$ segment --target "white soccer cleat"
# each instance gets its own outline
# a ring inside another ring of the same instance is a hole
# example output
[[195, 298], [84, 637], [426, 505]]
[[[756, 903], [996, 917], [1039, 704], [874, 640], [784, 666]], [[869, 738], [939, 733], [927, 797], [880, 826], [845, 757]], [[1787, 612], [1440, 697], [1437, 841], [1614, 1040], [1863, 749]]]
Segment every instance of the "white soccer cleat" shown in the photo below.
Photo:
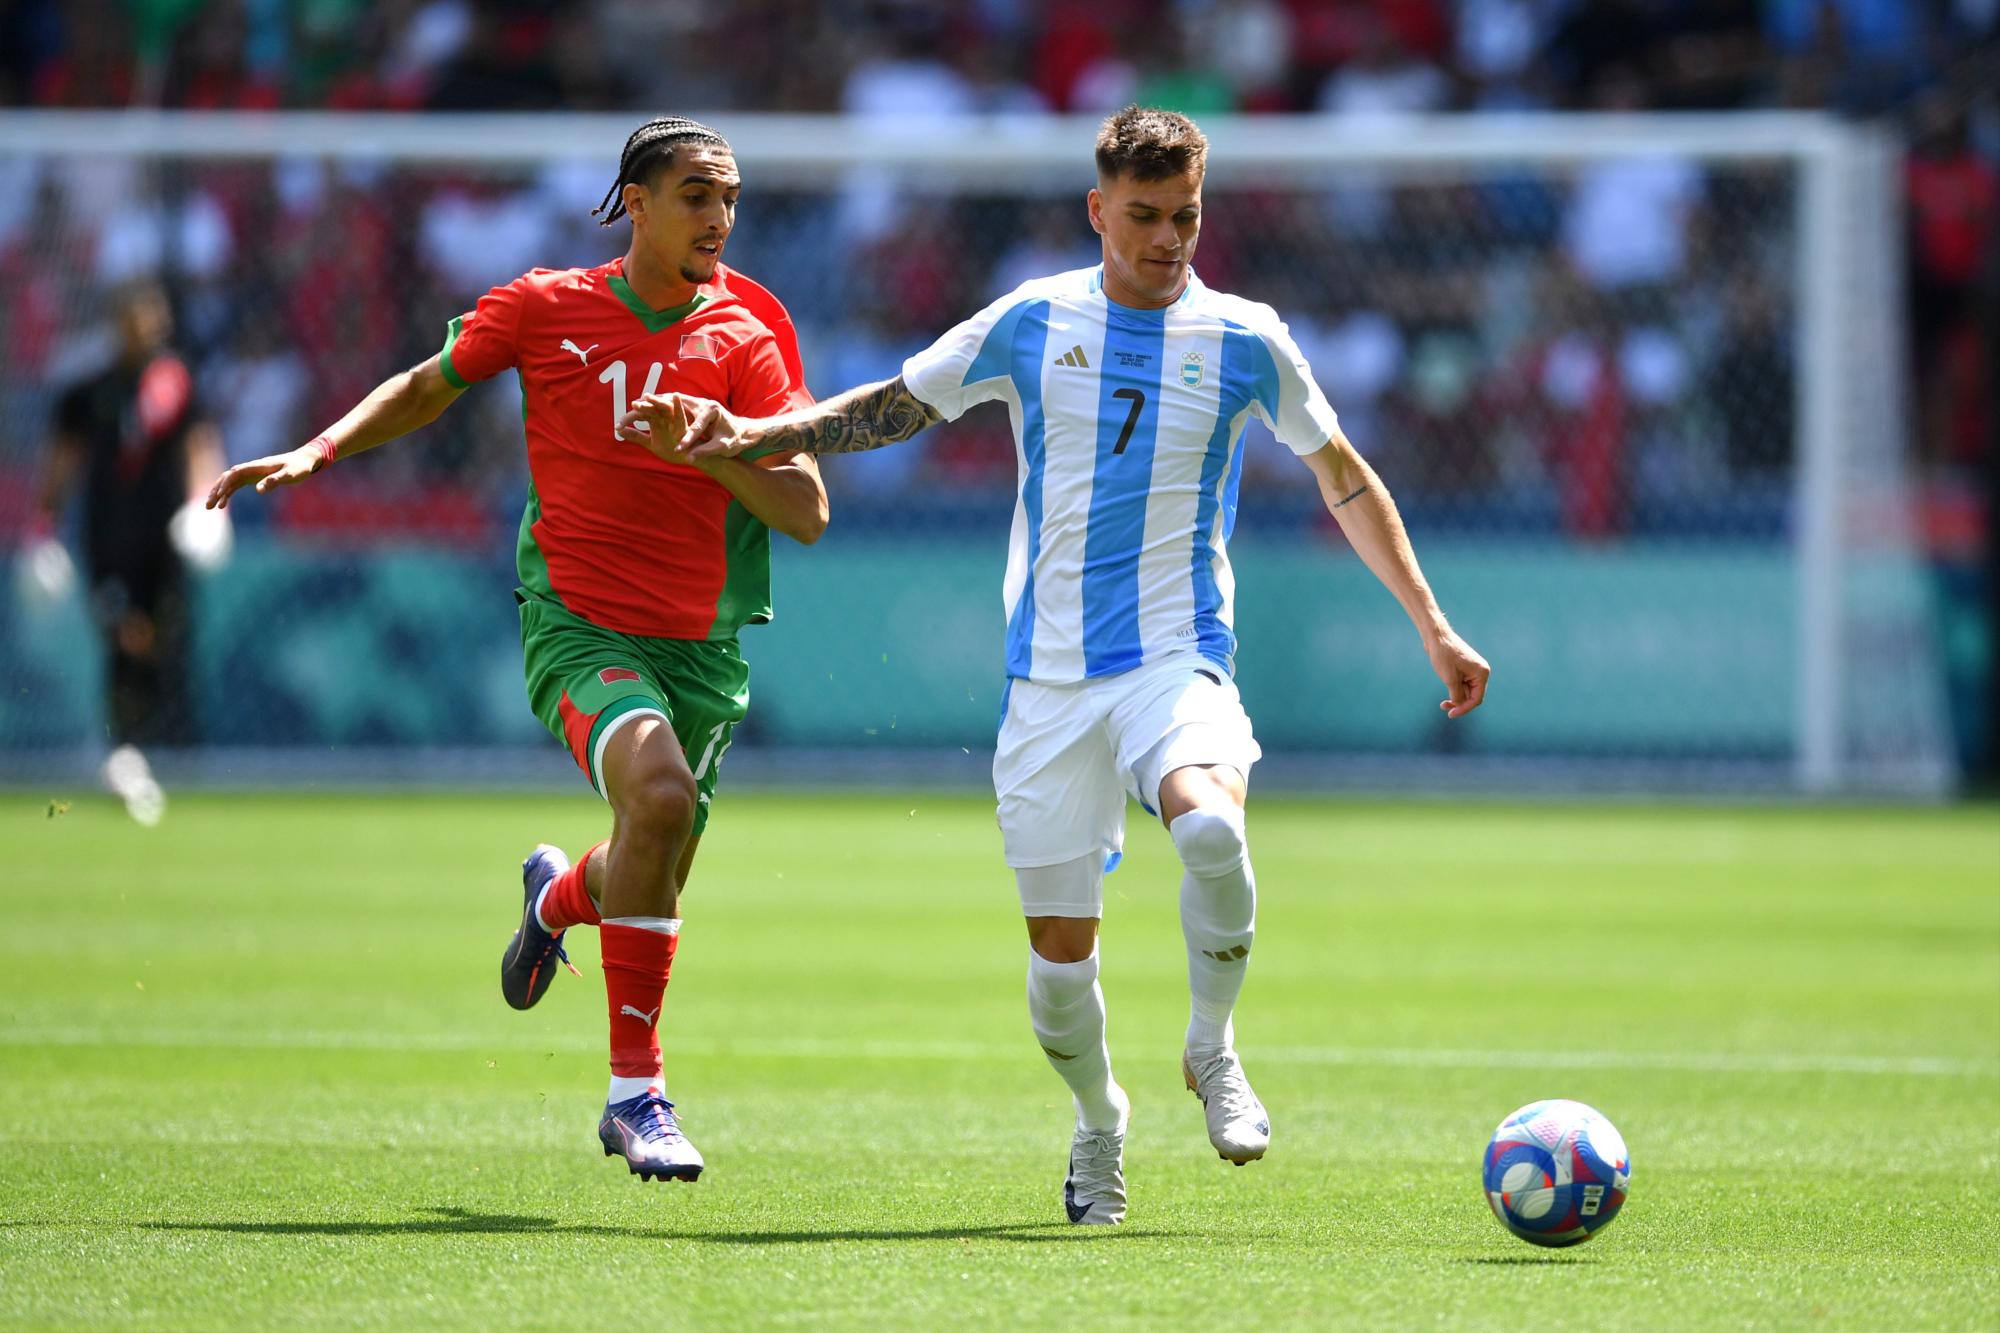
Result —
[[607, 1105], [598, 1132], [605, 1156], [624, 1156], [630, 1172], [643, 1180], [695, 1182], [706, 1167], [702, 1156], [681, 1132], [673, 1104], [655, 1087], [631, 1099]]
[[1270, 1124], [1266, 1110], [1249, 1085], [1239, 1057], [1230, 1049], [1207, 1059], [1198, 1070], [1184, 1052], [1183, 1071], [1186, 1085], [1203, 1104], [1209, 1139], [1221, 1158], [1240, 1166], [1264, 1156], [1270, 1142]]
[[1115, 1225], [1123, 1222], [1126, 1214], [1126, 1197], [1122, 1167], [1125, 1131], [1105, 1132], [1091, 1131], [1079, 1126], [1073, 1137], [1068, 1172], [1063, 1191], [1064, 1207], [1070, 1223], [1082, 1225]]
[[107, 757], [102, 772], [102, 780], [111, 793], [122, 801], [131, 817], [146, 828], [156, 826], [165, 814], [166, 798], [142, 752], [127, 743], [118, 747]]

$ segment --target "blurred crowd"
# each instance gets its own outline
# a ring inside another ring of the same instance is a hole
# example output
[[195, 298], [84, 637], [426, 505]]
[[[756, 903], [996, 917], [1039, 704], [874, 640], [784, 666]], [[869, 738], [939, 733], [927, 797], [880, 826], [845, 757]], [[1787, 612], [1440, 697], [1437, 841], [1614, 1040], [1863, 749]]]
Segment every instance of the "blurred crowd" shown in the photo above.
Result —
[[[1982, 543], [1987, 522], [1976, 486], [1992, 452], [2000, 216], [2000, 105], [1990, 73], [1998, 3], [1852, 0], [1230, 0], [938, 3], [634, 0], [554, 5], [502, 0], [17, 0], [0, 10], [0, 101], [46, 106], [317, 107], [369, 109], [674, 109], [709, 113], [727, 133], [728, 109], [840, 111], [867, 118], [1108, 109], [1135, 99], [1202, 113], [1317, 110], [1373, 118], [1452, 109], [1825, 107], [1891, 119], [1905, 131], [1917, 430], [1947, 540]], [[1353, 435], [1431, 523], [1602, 540], [1633, 532], [1780, 533], [1790, 488], [1795, 382], [1795, 186], [1789, 172], [1655, 157], [1562, 170], [1524, 168], [1447, 178], [1362, 174], [1214, 197], [1198, 265], [1208, 281], [1280, 304]], [[601, 166], [489, 172], [285, 160], [156, 170], [134, 162], [0, 157], [0, 470], [25, 471], [50, 392], [98, 353], [83, 331], [121, 280], [163, 271], [176, 300], [180, 338], [235, 459], [288, 447], [336, 417], [386, 373], [435, 351], [449, 316], [526, 267], [599, 263], [624, 247], [589, 218], [616, 155], [605, 143]], [[1025, 276], [1095, 262], [1078, 200], [781, 194], [753, 186], [728, 258], [781, 293], [800, 322], [811, 384], [821, 393], [895, 373], [902, 356]], [[286, 524], [474, 543], [506, 539], [524, 483], [513, 396], [503, 388], [448, 417], [428, 441], [283, 497]], [[1006, 503], [1014, 465], [1003, 422], [976, 416], [921, 450], [889, 450], [828, 471], [851, 519], [919, 525]], [[1246, 500], [1312, 522], [1311, 492], [1262, 433], [1251, 440]]]
[[1054, 0], [410, 0], [14, 0], [0, 9], [0, 103], [60, 106], [419, 109], [694, 107], [823, 112], [1105, 111], [1135, 100], [1203, 112], [1327, 111], [1369, 113], [1501, 108], [1827, 106], [1865, 115], [1889, 110], [1970, 60], [1995, 34], [1992, 0], [1098, 0], [1085, 6]]

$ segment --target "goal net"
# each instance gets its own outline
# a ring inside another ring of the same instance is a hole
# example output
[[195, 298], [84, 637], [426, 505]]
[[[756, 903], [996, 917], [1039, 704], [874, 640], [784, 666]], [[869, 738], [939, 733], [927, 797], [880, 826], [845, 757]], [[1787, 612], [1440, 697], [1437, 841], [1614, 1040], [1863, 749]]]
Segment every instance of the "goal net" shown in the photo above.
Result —
[[[1252, 424], [1235, 531], [1240, 683], [1268, 757], [1259, 781], [1306, 785], [1923, 794], [1950, 788], [1936, 635], [1910, 527], [1895, 154], [1867, 132], [1808, 116], [1215, 122], [1197, 269], [1207, 282], [1278, 307], [1352, 437], [1388, 480], [1444, 608], [1496, 666], [1490, 706], [1448, 725], [1416, 635], [1344, 543], [1297, 460]], [[0, 589], [0, 770], [18, 778], [92, 764], [110, 725], [102, 634], [119, 609], [87, 576], [52, 598], [26, 567], [38, 477], [58, 395], [111, 357], [110, 303], [129, 280], [155, 274], [173, 297], [177, 344], [232, 460], [286, 448], [318, 432], [384, 376], [438, 350], [449, 318], [528, 267], [597, 264], [623, 251], [626, 232], [591, 219], [633, 118], [586, 116], [368, 117], [14, 113], [0, 117], [0, 551], [13, 567]], [[151, 737], [198, 772], [477, 780], [516, 770], [557, 778], [565, 761], [528, 713], [520, 680], [510, 559], [526, 481], [518, 389], [508, 377], [478, 387], [431, 429], [286, 492], [239, 505], [233, 557], [190, 581], [187, 632]], [[811, 551], [775, 539], [776, 623], [745, 631], [755, 704], [729, 763], [772, 774], [976, 775], [1000, 708], [1000, 585], [1016, 469], [1005, 414], [995, 408], [891, 450], [826, 462], [833, 527]], [[1084, 211], [1094, 124], [1059, 118], [881, 126], [824, 118], [726, 116], [746, 185], [727, 259], [789, 304], [816, 393], [888, 376], [939, 332], [1024, 278], [1096, 262]]]

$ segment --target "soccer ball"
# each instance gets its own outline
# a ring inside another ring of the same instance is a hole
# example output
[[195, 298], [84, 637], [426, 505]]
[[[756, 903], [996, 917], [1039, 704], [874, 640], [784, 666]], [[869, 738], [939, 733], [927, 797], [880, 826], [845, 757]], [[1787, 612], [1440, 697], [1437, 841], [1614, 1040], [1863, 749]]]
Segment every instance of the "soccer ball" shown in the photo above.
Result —
[[1515, 1235], [1538, 1246], [1559, 1247], [1583, 1243], [1614, 1220], [1626, 1198], [1630, 1181], [1630, 1160], [1622, 1137], [1606, 1118], [1589, 1106], [1572, 1100], [1554, 1099], [1530, 1103], [1506, 1118], [1495, 1131], [1484, 1154], [1483, 1174], [1485, 1194], [1496, 1218]]

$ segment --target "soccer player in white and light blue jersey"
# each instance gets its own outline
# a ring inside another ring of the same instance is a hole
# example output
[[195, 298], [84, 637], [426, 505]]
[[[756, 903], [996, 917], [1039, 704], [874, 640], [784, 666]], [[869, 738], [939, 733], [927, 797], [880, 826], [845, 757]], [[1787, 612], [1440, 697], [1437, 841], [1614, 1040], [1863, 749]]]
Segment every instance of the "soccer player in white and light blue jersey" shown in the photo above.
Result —
[[1240, 1165], [1265, 1154], [1271, 1126], [1234, 1049], [1232, 1017], [1254, 936], [1255, 890], [1245, 831], [1247, 777], [1260, 752], [1234, 683], [1233, 583], [1225, 548], [1235, 520], [1243, 427], [1254, 414], [1305, 462], [1352, 545], [1413, 618], [1455, 719], [1482, 703], [1490, 668], [1449, 626], [1422, 576], [1391, 497], [1348, 440], [1281, 320], [1270, 307], [1208, 289], [1193, 273], [1207, 145], [1196, 125], [1176, 113], [1131, 107], [1107, 120], [1097, 140], [1098, 187], [1088, 194], [1089, 220], [1104, 240], [1101, 266], [1027, 282], [905, 362], [901, 376], [774, 419], [743, 420], [706, 401], [657, 394], [634, 401], [626, 432], [664, 458], [686, 461], [764, 448], [821, 453], [857, 452], [898, 442], [985, 401], [1006, 404], [1018, 446], [1020, 482], [1005, 583], [1007, 696], [993, 769], [1006, 859], [1015, 872], [1030, 940], [1028, 1001], [1035, 1034], [1078, 1108], [1063, 1201], [1073, 1223], [1119, 1223], [1127, 1210], [1121, 1160], [1130, 1104], [1111, 1074], [1096, 945], [1104, 876], [1121, 854], [1127, 793], [1165, 823], [1185, 868], [1180, 900], [1192, 999], [1182, 1068], [1219, 1155]]

